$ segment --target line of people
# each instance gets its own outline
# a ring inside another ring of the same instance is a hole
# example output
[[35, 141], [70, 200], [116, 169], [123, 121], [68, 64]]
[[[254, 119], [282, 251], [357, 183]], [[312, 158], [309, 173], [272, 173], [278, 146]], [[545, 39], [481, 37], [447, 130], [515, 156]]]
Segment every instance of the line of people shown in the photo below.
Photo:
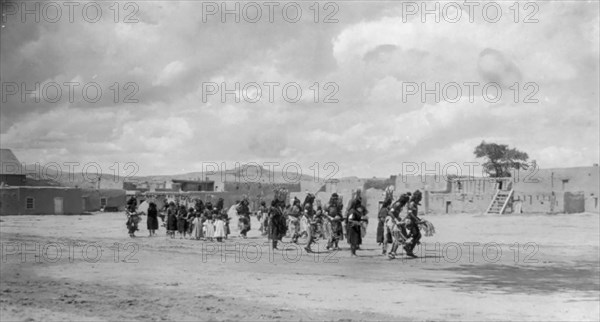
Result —
[[286, 198], [275, 198], [268, 209], [266, 203], [262, 203], [257, 214], [260, 224], [260, 229], [263, 236], [267, 236], [271, 240], [273, 249], [277, 249], [278, 242], [282, 242], [283, 237], [288, 237], [292, 243], [298, 243], [299, 239], [304, 237], [308, 240], [304, 250], [312, 252], [311, 246], [319, 239], [327, 240], [326, 249], [340, 250], [340, 243], [345, 237], [350, 247], [351, 255], [356, 257], [356, 252], [359, 248], [366, 233], [366, 226], [368, 222], [367, 213], [363, 204], [359, 189], [351, 200], [345, 214], [343, 212], [343, 200], [337, 193], [333, 193], [327, 205], [323, 207], [319, 200], [315, 201], [315, 195], [308, 193], [303, 203], [296, 197], [290, 205], [285, 203]]
[[224, 203], [223, 199], [219, 199], [215, 207], [210, 201], [205, 204], [200, 200], [197, 200], [195, 206], [187, 209], [184, 205], [178, 205], [177, 201], [166, 204], [164, 213], [166, 213], [166, 220], [164, 220], [164, 224], [167, 230], [167, 235], [174, 239], [177, 233], [180, 239], [186, 238], [221, 242], [229, 236], [231, 232], [229, 225], [230, 219], [224, 207]]
[[[272, 248], [277, 249], [279, 242], [283, 242], [284, 237], [289, 238], [290, 242], [298, 244], [301, 238], [306, 238], [305, 251], [312, 252], [312, 245], [320, 239], [327, 241], [326, 250], [340, 250], [340, 242], [346, 239], [352, 256], [356, 256], [356, 251], [360, 249], [368, 223], [368, 216], [362, 200], [361, 191], [355, 191], [344, 213], [343, 198], [334, 192], [325, 206], [309, 192], [303, 203], [296, 197], [289, 205], [287, 202], [289, 194], [285, 189], [275, 190], [275, 197], [268, 208], [263, 200], [255, 213], [260, 224], [259, 230], [262, 236], [270, 239]], [[222, 242], [231, 235], [230, 222], [230, 215], [224, 206], [224, 201], [221, 197], [215, 206], [209, 201], [205, 204], [197, 198], [193, 207], [188, 208], [177, 201], [166, 203], [163, 211], [159, 212], [152, 201], [149, 206], [147, 223], [150, 236], [155, 236], [158, 228], [158, 218], [161, 218], [167, 231], [167, 236], [192, 239]], [[429, 235], [434, 232], [433, 225], [417, 216], [422, 195], [419, 190], [402, 194], [395, 202], [393, 196], [393, 187], [389, 187], [378, 215], [377, 241], [382, 247], [382, 253], [392, 259], [397, 255], [398, 249], [401, 244], [408, 256], [415, 257], [414, 248], [420, 243], [421, 235], [420, 228], [425, 228]], [[241, 238], [246, 238], [251, 228], [251, 213], [249, 199], [245, 196], [241, 201], [236, 201], [234, 208], [238, 218], [238, 227]], [[128, 227], [132, 238], [137, 226], [133, 227], [133, 223], [140, 220], [133, 217], [137, 203], [133, 198], [128, 204]], [[405, 206], [408, 212], [404, 218], [400, 215]], [[391, 249], [388, 254], [388, 244], [392, 244]]]

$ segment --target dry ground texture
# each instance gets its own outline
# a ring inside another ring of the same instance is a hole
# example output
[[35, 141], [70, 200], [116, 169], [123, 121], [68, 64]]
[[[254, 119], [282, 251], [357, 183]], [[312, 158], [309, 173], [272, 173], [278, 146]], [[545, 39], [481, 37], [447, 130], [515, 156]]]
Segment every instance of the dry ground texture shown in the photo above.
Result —
[[257, 230], [258, 224], [254, 218], [248, 240], [234, 237], [216, 247], [214, 243], [185, 239], [167, 239], [163, 227], [156, 237], [148, 238], [144, 220], [135, 240], [127, 237], [124, 213], [98, 213], [84, 216], [0, 216], [0, 238], [2, 253], [0, 276], [0, 321], [102, 320], [426, 320], [599, 320], [599, 283], [599, 214], [485, 216], [481, 215], [425, 216], [436, 225], [437, 233], [432, 237], [425, 237], [416, 252], [422, 258], [387, 260], [375, 242], [375, 218], [371, 220], [366, 239], [358, 258], [351, 258], [345, 241], [341, 252], [326, 252], [324, 241], [319, 241], [319, 254], [308, 254], [292, 244], [271, 253]]

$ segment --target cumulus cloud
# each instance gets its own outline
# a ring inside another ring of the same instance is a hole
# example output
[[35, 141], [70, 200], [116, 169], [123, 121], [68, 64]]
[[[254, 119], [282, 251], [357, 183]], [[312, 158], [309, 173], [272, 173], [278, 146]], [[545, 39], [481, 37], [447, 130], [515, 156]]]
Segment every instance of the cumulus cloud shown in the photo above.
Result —
[[489, 48], [485, 48], [479, 55], [478, 64], [478, 70], [480, 74], [485, 81], [496, 83], [505, 88], [512, 86], [515, 83], [521, 81], [522, 76], [520, 71], [516, 64], [509, 59], [501, 52], [497, 50]]
[[159, 73], [156, 79], [151, 83], [155, 86], [168, 85], [170, 84], [185, 71], [185, 65], [180, 61], [173, 61], [166, 65]]
[[[402, 161], [465, 161], [473, 159], [472, 150], [482, 139], [513, 145], [525, 151], [543, 167], [581, 165], [598, 163], [599, 94], [598, 2], [541, 2], [536, 24], [514, 23], [504, 2], [505, 18], [494, 25], [480, 20], [470, 24], [465, 11], [460, 23], [421, 22], [418, 16], [403, 22], [399, 3], [339, 2], [338, 24], [315, 24], [310, 14], [294, 25], [277, 18], [275, 23], [222, 23], [216, 18], [203, 23], [198, 2], [139, 2], [139, 23], [116, 23], [106, 14], [99, 23], [21, 23], [10, 19], [2, 30], [0, 54], [3, 82], [27, 83], [29, 89], [36, 83], [97, 82], [104, 91], [100, 101], [90, 104], [77, 95], [74, 102], [63, 99], [58, 103], [23, 101], [21, 95], [9, 95], [0, 108], [0, 143], [28, 162], [87, 160], [109, 164], [119, 161], [136, 161], [142, 174], [194, 171], [201, 160], [242, 162], [253, 161], [298, 162], [307, 167], [316, 163], [337, 162], [340, 175], [381, 176], [398, 173]], [[304, 89], [302, 99], [296, 103], [287, 103], [279, 91], [272, 103], [263, 91], [263, 99], [256, 103], [220, 99], [202, 100], [204, 82], [227, 83], [230, 89], [235, 83], [296, 82]], [[409, 82], [432, 87], [435, 83], [498, 82], [504, 87], [500, 101], [490, 102], [479, 89], [469, 96], [462, 85], [462, 96], [453, 102], [415, 95], [404, 102], [403, 84]], [[324, 96], [334, 92], [323, 85], [329, 81], [338, 85], [334, 95], [339, 103], [323, 103]], [[134, 90], [123, 86], [130, 82], [137, 84], [136, 103], [123, 102]], [[319, 83], [318, 102], [314, 102], [314, 84]], [[523, 102], [530, 94], [538, 103]], [[102, 3], [108, 14], [111, 3]], [[509, 87], [518, 81], [518, 92]], [[115, 95], [114, 83], [118, 83], [118, 100]], [[534, 82], [538, 89], [524, 86]]]

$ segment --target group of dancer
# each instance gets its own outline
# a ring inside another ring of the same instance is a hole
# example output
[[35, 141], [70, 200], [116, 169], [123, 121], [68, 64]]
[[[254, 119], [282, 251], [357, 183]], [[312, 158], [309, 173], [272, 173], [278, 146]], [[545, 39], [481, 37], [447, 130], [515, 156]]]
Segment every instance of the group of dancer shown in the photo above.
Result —
[[[341, 241], [346, 239], [352, 256], [356, 256], [356, 251], [360, 249], [368, 223], [368, 215], [362, 199], [360, 190], [355, 191], [344, 212], [343, 198], [336, 193], [332, 194], [327, 204], [322, 205], [320, 200], [315, 200], [315, 195], [308, 192], [303, 202], [295, 197], [288, 205], [288, 191], [284, 189], [276, 189], [274, 198], [268, 207], [266, 201], [261, 201], [255, 214], [259, 222], [261, 235], [270, 239], [272, 249], [277, 249], [279, 242], [283, 242], [284, 237], [289, 238], [291, 243], [298, 244], [301, 238], [306, 238], [306, 245], [304, 249], [308, 252], [313, 252], [312, 246], [320, 239], [327, 240], [326, 250], [339, 250]], [[221, 197], [215, 206], [209, 201], [205, 203], [198, 199], [194, 200], [193, 206], [188, 208], [179, 200], [165, 202], [165, 206], [160, 212], [153, 201], [149, 203], [147, 224], [150, 237], [155, 236], [159, 225], [157, 218], [161, 218], [170, 238], [175, 238], [176, 234], [181, 238], [222, 242], [231, 235], [230, 222], [232, 212], [224, 208], [224, 201]], [[421, 197], [419, 190], [401, 195], [397, 200], [393, 200], [393, 186], [386, 190], [385, 199], [380, 209], [378, 218], [377, 241], [383, 248], [382, 253], [394, 259], [401, 244], [408, 256], [415, 257], [413, 250], [419, 244], [421, 236], [420, 228], [424, 228], [429, 236], [434, 228], [429, 222], [419, 219], [418, 213]], [[240, 238], [246, 238], [251, 228], [251, 212], [249, 199], [245, 196], [241, 201], [236, 201], [232, 208], [237, 216]], [[128, 227], [131, 238], [134, 234], [137, 229], [137, 200], [133, 198], [128, 201]], [[407, 214], [403, 219], [400, 212], [407, 207]], [[391, 251], [387, 253], [388, 243], [392, 244]]]
[[[403, 194], [395, 201], [393, 195], [394, 191], [392, 185], [386, 189], [385, 198], [379, 212], [378, 217], [379, 221], [377, 233], [377, 241], [382, 247], [382, 254], [387, 255], [391, 259], [396, 257], [399, 246], [402, 245], [408, 257], [417, 257], [414, 253], [414, 248], [420, 244], [420, 240], [422, 236], [420, 230], [424, 229], [426, 236], [431, 236], [435, 232], [435, 228], [429, 221], [423, 220], [418, 217], [418, 207], [422, 198], [421, 192], [417, 190], [413, 193], [408, 192]], [[406, 216], [402, 218], [401, 213], [405, 205], [407, 209]], [[386, 251], [390, 242], [392, 245], [389, 253]]]
[[317, 200], [313, 194], [308, 193], [303, 203], [296, 197], [290, 205], [285, 203], [286, 197], [279, 198], [277, 194], [270, 207], [266, 207], [266, 203], [262, 203], [257, 214], [258, 219], [261, 224], [259, 230], [272, 241], [272, 246], [275, 250], [284, 237], [289, 237], [291, 242], [297, 244], [300, 238], [306, 237], [307, 241], [305, 248], [306, 252], [312, 252], [312, 245], [320, 239], [325, 239], [327, 243], [326, 249], [337, 250], [341, 249], [339, 243], [345, 236], [350, 247], [351, 255], [356, 257], [356, 252], [362, 243], [362, 239], [365, 235], [368, 221], [366, 209], [363, 205], [360, 190], [358, 190], [353, 197], [344, 215], [343, 210], [343, 200], [337, 193], [333, 193], [325, 207]]

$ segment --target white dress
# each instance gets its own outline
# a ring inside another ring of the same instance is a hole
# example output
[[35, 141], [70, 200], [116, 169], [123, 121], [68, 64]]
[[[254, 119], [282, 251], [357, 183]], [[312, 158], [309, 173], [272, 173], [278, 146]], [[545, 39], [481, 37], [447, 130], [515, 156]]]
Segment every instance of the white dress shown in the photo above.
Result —
[[208, 219], [210, 220], [206, 220], [204, 224], [205, 226], [206, 233], [205, 237], [208, 238], [213, 238], [214, 236], [214, 226], [212, 222], [212, 220]]
[[203, 228], [200, 223], [201, 222], [199, 217], [197, 217], [192, 221], [193, 227], [192, 236], [194, 236], [196, 238], [202, 238], [203, 236], [202, 231], [203, 233]]
[[218, 219], [215, 223], [215, 228], [214, 237], [225, 237], [225, 224], [223, 220]]

